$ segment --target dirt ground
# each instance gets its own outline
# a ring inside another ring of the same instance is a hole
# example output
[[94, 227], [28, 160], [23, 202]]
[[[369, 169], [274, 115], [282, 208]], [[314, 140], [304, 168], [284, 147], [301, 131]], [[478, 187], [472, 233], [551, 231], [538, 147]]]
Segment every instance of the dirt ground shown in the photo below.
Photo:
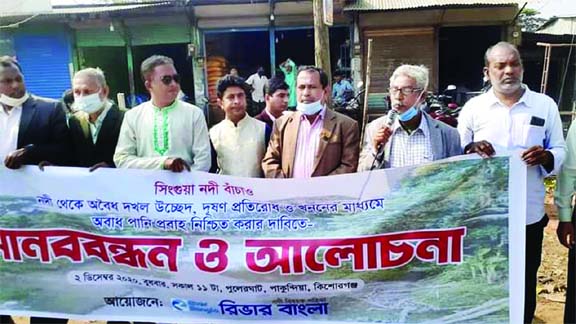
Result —
[[553, 205], [546, 205], [546, 209], [547, 213], [551, 219], [545, 231], [543, 247], [542, 263], [538, 275], [539, 280], [538, 289], [539, 293], [535, 319], [534, 323], [562, 323], [566, 288], [567, 266], [567, 260], [568, 250], [558, 242], [556, 235], [556, 229], [558, 224], [557, 213]]
[[[542, 264], [539, 271], [538, 302], [534, 323], [561, 324], [563, 319], [563, 314], [566, 285], [567, 259], [568, 250], [559, 243], [556, 236], [556, 230], [558, 223], [556, 209], [551, 205], [546, 205], [546, 210], [551, 219], [545, 231], [543, 247]], [[70, 320], [68, 324], [106, 324], [102, 321], [86, 321]], [[16, 317], [16, 324], [28, 324], [30, 320], [26, 317]]]

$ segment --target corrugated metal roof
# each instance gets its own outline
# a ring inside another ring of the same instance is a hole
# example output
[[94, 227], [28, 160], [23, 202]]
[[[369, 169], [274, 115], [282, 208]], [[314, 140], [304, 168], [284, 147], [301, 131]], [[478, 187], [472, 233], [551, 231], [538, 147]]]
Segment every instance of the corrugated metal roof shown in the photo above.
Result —
[[83, 14], [96, 13], [109, 12], [126, 11], [138, 9], [154, 7], [172, 5], [174, 4], [174, 2], [166, 1], [164, 2], [149, 3], [137, 4], [131, 4], [115, 5], [85, 6], [55, 7], [50, 14], [56, 15], [75, 14]]
[[542, 26], [536, 33], [540, 34], [561, 35], [576, 35], [576, 17], [562, 18], [558, 17], [554, 17]]
[[498, 5], [517, 5], [521, 0], [356, 0], [356, 2], [344, 7], [344, 11], [372, 11], [370, 10], [378, 11], [395, 10], [410, 9], [434, 7], [461, 6], [475, 6]]

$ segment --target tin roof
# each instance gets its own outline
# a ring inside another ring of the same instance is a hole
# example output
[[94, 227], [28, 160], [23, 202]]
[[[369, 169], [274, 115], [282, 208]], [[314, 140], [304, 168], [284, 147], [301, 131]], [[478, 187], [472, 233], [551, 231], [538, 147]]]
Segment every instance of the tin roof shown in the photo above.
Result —
[[101, 5], [79, 6], [64, 6], [54, 7], [50, 14], [60, 15], [69, 14], [81, 14], [98, 13], [109, 12], [128, 11], [138, 9], [170, 5], [175, 3], [168, 1], [164, 1], [162, 2], [134, 4], [110, 5]]
[[517, 5], [521, 0], [356, 0], [355, 2], [344, 7], [344, 11], [376, 11], [397, 10], [410, 9], [455, 6], [492, 6]]

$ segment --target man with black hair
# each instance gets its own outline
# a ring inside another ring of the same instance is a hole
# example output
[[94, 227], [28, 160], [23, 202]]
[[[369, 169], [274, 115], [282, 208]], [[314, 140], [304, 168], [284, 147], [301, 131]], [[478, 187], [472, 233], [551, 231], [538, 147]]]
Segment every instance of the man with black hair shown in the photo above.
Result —
[[246, 99], [249, 87], [241, 78], [231, 75], [227, 75], [219, 80], [217, 87], [218, 105], [225, 111], [225, 119], [210, 129], [210, 137], [217, 156], [217, 162], [220, 174], [248, 177], [262, 177], [261, 161], [266, 150], [266, 124], [251, 117], [246, 112]]
[[209, 139], [207, 127], [202, 110], [195, 106], [177, 99], [180, 89], [180, 76], [176, 70], [172, 59], [166, 56], [154, 55], [142, 61], [141, 72], [146, 88], [151, 93], [151, 100], [133, 108], [125, 114], [114, 156], [114, 163], [119, 168], [162, 169], [178, 172], [185, 170], [209, 171], [211, 162], [211, 157]]
[[265, 88], [268, 82], [268, 78], [266, 77], [264, 67], [259, 67], [256, 73], [252, 74], [245, 82], [252, 87], [252, 91], [251, 95], [253, 104], [253, 109], [250, 114], [252, 116], [256, 115], [262, 112], [265, 106]]
[[275, 123], [271, 139], [264, 159], [262, 163], [262, 167], [267, 178], [306, 178], [355, 172], [358, 164], [359, 146], [359, 130], [357, 122], [346, 116], [336, 112], [326, 106], [330, 95], [328, 75], [321, 69], [313, 66], [304, 66], [298, 69], [296, 85], [297, 101], [296, 112], [279, 118]]
[[344, 78], [344, 73], [338, 69], [334, 74], [334, 83], [332, 87], [332, 97], [335, 105], [339, 106], [343, 106], [348, 100], [352, 98], [354, 94], [354, 90], [352, 86], [349, 81]]
[[271, 130], [276, 119], [280, 118], [287, 109], [289, 98], [289, 87], [282, 77], [275, 76], [269, 80], [268, 85], [266, 88], [265, 101], [266, 105], [264, 110], [259, 114], [255, 118], [265, 123], [270, 130]]
[[24, 165], [35, 165], [42, 161], [48, 161], [52, 164], [61, 165], [67, 165], [68, 161], [70, 145], [70, 139], [62, 102], [32, 95], [27, 93], [21, 68], [17, 61], [11, 57], [3, 56], [0, 60], [0, 139], [0, 158], [9, 169], [17, 169]]

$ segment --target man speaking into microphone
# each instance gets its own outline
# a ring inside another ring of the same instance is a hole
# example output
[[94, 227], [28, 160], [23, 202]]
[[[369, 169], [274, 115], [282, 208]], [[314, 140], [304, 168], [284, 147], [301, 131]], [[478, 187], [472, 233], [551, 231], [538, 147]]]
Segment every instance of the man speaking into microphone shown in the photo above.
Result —
[[424, 66], [408, 65], [401, 65], [393, 73], [390, 79], [390, 85], [389, 92], [391, 100], [391, 109], [390, 113], [375, 120], [367, 125], [363, 146], [359, 160], [358, 171], [363, 171], [382, 168], [394, 168], [421, 164], [462, 154], [458, 130], [440, 121], [434, 120], [426, 113], [422, 109], [426, 104], [425, 100], [429, 79], [428, 69]]

